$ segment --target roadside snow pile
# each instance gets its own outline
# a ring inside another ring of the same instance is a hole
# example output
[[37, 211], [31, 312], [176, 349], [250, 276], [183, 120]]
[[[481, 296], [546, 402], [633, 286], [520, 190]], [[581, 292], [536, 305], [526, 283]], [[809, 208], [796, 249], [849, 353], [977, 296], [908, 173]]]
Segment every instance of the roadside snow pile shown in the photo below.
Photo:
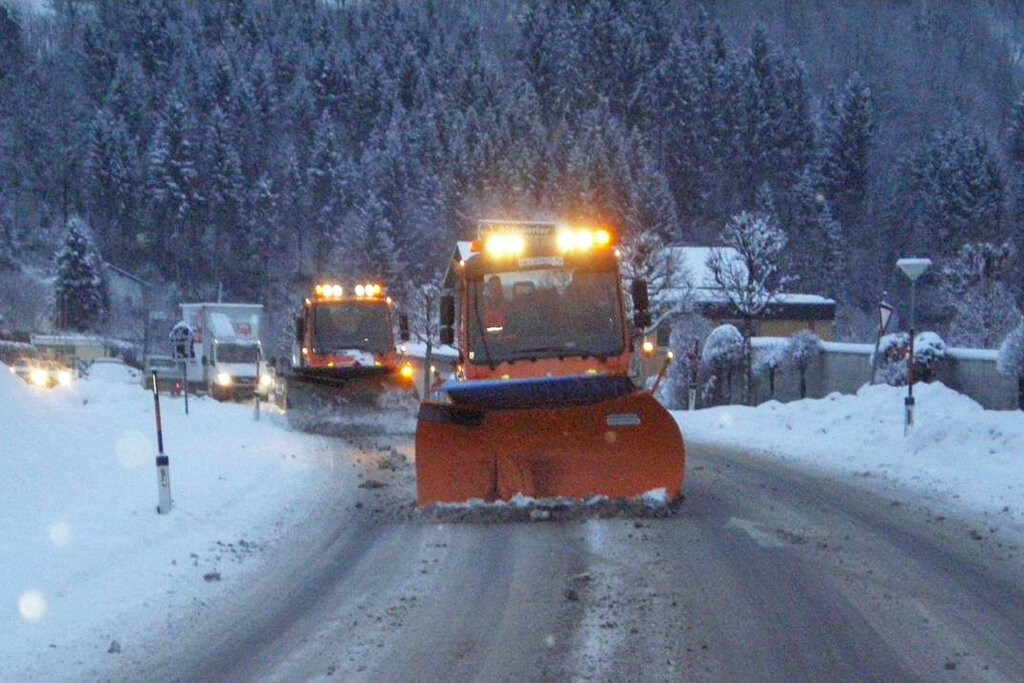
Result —
[[[89, 679], [115, 638], [129, 654], [155, 626], [185, 616], [260, 564], [248, 561], [287, 530], [300, 523], [325, 482], [315, 460], [323, 455], [322, 441], [286, 431], [268, 419], [255, 424], [251, 407], [192, 400], [190, 417], [183, 414], [181, 401], [162, 399], [165, 446], [170, 458], [174, 510], [167, 516], [157, 516], [156, 447], [153, 400], [126, 367], [103, 367], [94, 377], [49, 390], [30, 387], [0, 364], [0, 608], [0, 680]], [[223, 578], [219, 583], [203, 579], [213, 573]]]
[[937, 383], [915, 384], [916, 424], [909, 438], [903, 434], [905, 388], [867, 384], [855, 395], [832, 394], [823, 399], [807, 399], [784, 404], [773, 400], [757, 407], [725, 406], [697, 411], [674, 413], [687, 441], [740, 448], [752, 454], [795, 460], [829, 470], [866, 476], [879, 475], [925, 493], [938, 492], [976, 511], [1010, 512], [1024, 516], [1024, 411], [987, 411], [971, 399]]

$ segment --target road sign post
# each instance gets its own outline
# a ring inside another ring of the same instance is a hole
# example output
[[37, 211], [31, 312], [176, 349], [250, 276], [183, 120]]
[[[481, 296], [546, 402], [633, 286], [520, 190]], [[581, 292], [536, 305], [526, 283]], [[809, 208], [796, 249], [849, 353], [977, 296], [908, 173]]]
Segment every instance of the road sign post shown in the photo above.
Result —
[[194, 358], [194, 346], [195, 334], [193, 329], [183, 322], [174, 327], [170, 334], [173, 350], [173, 357], [182, 361], [182, 375], [184, 398], [185, 414], [189, 414], [188, 393], [188, 360]]
[[914, 373], [914, 356], [915, 318], [916, 281], [932, 264], [931, 259], [921, 258], [907, 258], [897, 260], [897, 265], [911, 281], [911, 307], [910, 334], [908, 348], [908, 359], [907, 378], [908, 394], [905, 400], [905, 435], [909, 435], [914, 423], [915, 400], [913, 395]]
[[878, 304], [879, 320], [879, 324], [874, 353], [872, 356], [870, 384], [875, 384], [879, 359], [880, 339], [886, 334], [888, 327], [895, 312], [895, 308], [887, 302], [885, 292], [882, 299]]

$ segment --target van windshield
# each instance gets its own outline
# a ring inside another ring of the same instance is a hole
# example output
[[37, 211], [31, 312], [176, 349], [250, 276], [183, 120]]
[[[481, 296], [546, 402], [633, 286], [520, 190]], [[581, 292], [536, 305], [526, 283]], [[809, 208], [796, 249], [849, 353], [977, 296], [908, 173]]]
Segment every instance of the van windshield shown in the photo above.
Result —
[[216, 345], [216, 361], [222, 363], [256, 363], [258, 359], [258, 346], [253, 344], [220, 343]]
[[559, 267], [486, 273], [481, 280], [470, 283], [469, 310], [470, 361], [477, 365], [534, 358], [578, 356], [608, 357], [622, 353], [624, 345], [618, 283], [614, 271]]

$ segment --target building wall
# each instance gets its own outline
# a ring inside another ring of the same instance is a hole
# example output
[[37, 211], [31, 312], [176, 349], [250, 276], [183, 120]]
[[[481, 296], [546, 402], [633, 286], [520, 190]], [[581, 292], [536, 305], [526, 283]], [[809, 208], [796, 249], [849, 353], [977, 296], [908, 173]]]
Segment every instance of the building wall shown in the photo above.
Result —
[[797, 320], [784, 319], [780, 320], [767, 320], [758, 322], [755, 326], [757, 336], [772, 337], [789, 337], [805, 329], [813, 332], [824, 341], [832, 341], [834, 333], [834, 321]]
[[112, 270], [108, 270], [108, 292], [110, 297], [111, 305], [131, 309], [139, 309], [143, 307], [145, 302], [145, 289], [143, 285]]
[[107, 273], [108, 292], [110, 305], [107, 333], [122, 338], [137, 341], [141, 340], [145, 333], [145, 318], [147, 306], [147, 289], [143, 284], [108, 268]]

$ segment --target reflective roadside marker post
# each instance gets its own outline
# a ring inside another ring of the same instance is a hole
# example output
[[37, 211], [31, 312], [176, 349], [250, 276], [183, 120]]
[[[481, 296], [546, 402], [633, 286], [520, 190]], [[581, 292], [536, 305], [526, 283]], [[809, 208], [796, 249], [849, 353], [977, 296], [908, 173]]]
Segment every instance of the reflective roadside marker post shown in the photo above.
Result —
[[697, 385], [699, 374], [699, 339], [693, 338], [693, 349], [690, 355], [691, 365], [691, 380], [688, 392], [688, 408], [690, 412], [696, 410]]
[[254, 421], [260, 421], [260, 370], [261, 350], [259, 346], [257, 346], [255, 383], [254, 390]]
[[152, 371], [152, 388], [154, 399], [158, 449], [158, 454], [156, 460], [158, 479], [158, 514], [168, 514], [171, 509], [171, 497], [169, 475], [169, 457], [163, 453], [162, 428], [158, 389], [157, 388], [157, 372]]
[[900, 269], [911, 281], [911, 315], [909, 335], [907, 380], [908, 394], [905, 400], [905, 436], [909, 434], [914, 423], [915, 400], [913, 396], [914, 372], [915, 305], [916, 291], [916, 280], [931, 266], [932, 260], [925, 258], [905, 258], [897, 260], [897, 265]]
[[187, 367], [187, 360], [183, 359], [182, 362], [182, 386], [184, 398], [185, 415], [189, 415], [188, 390]]

